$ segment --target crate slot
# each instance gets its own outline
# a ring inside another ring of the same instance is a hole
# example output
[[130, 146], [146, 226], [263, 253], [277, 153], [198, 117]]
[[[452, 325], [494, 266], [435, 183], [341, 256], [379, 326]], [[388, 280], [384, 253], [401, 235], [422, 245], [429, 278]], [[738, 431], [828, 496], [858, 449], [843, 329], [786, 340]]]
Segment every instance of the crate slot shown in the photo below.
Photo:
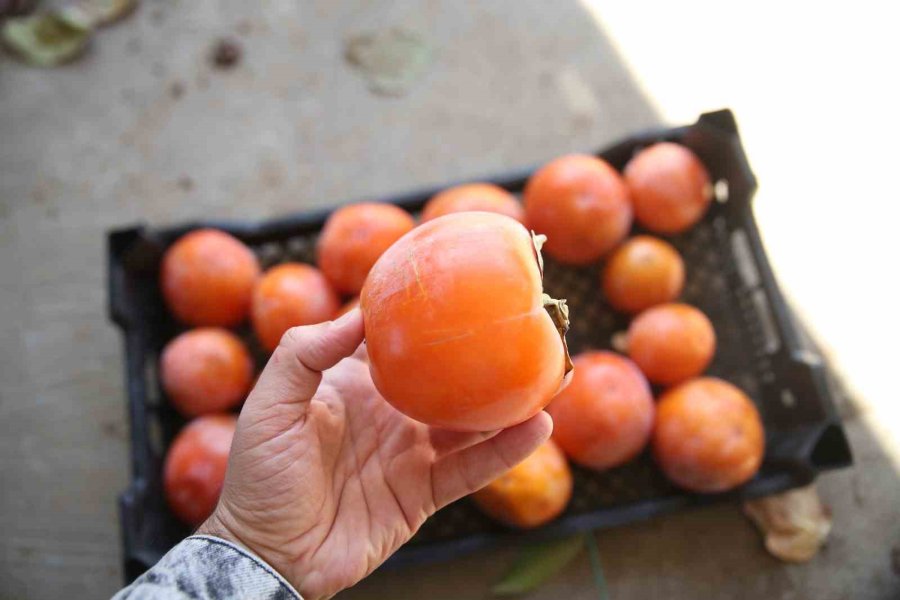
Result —
[[780, 398], [783, 406], [790, 409], [795, 407], [797, 404], [797, 398], [789, 388], [784, 388], [781, 392]]
[[144, 371], [145, 405], [152, 407], [158, 407], [160, 404], [160, 392], [156, 361], [152, 358], [148, 358], [144, 365]]
[[746, 232], [742, 229], [735, 229], [731, 234], [731, 241], [732, 251], [740, 277], [746, 287], [751, 288], [757, 287], [761, 282], [760, 274], [755, 263]]
[[757, 289], [752, 293], [751, 298], [756, 312], [759, 318], [762, 332], [764, 336], [764, 349], [769, 354], [773, 354], [778, 351], [781, 345], [781, 341], [776, 331], [774, 321], [768, 301], [763, 290]]
[[729, 198], [729, 185], [727, 179], [718, 179], [713, 186], [713, 196], [716, 201], [722, 204], [727, 203]]

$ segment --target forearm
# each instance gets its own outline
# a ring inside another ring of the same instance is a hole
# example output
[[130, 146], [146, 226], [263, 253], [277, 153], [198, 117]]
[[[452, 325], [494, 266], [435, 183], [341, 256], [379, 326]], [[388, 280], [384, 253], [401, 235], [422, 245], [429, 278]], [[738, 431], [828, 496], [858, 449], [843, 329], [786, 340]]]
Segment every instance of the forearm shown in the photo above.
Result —
[[220, 600], [234, 598], [293, 600], [302, 600], [301, 596], [273, 569], [258, 557], [237, 545], [216, 537], [199, 535], [189, 537], [176, 546], [153, 567], [129, 586], [117, 593], [113, 600], [199, 599]]

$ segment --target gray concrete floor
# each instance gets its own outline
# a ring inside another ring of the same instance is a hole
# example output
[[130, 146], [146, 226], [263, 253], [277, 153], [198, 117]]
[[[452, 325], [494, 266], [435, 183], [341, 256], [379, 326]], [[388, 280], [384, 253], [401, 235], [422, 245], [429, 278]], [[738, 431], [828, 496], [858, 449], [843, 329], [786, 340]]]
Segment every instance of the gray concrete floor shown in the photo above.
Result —
[[[564, 152], [594, 148], [660, 120], [627, 72], [603, 30], [579, 2], [479, 2], [476, 7], [450, 2], [198, 2], [145, 1], [133, 17], [100, 33], [88, 55], [71, 66], [49, 71], [27, 68], [0, 54], [0, 429], [0, 598], [103, 597], [117, 589], [121, 576], [115, 495], [127, 485], [128, 448], [119, 338], [105, 316], [104, 231], [139, 220], [159, 224], [205, 216], [256, 219], [534, 164]], [[599, 533], [602, 558], [613, 598], [891, 598], [900, 592], [897, 462], [851, 405], [847, 425], [858, 463], [854, 469], [821, 478], [822, 495], [835, 512], [835, 531], [825, 551], [807, 566], [786, 566], [765, 555], [755, 531], [734, 506], [714, 507]], [[342, 58], [342, 42], [349, 34], [400, 24], [420, 31], [436, 48], [435, 64], [403, 98], [375, 97]], [[481, 598], [510, 561], [512, 548], [413, 570], [376, 574], [342, 598]], [[593, 598], [587, 561], [581, 560], [534, 598]], [[230, 72], [211, 70], [206, 55], [219, 35], [236, 35], [244, 46], [244, 61]]]

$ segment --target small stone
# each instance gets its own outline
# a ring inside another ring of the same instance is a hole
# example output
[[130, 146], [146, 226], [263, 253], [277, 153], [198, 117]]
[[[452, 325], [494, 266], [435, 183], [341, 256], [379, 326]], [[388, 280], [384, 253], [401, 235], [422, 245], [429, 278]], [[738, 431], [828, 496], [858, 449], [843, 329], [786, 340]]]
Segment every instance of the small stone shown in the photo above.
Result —
[[229, 38], [222, 38], [217, 41], [213, 48], [211, 57], [214, 66], [221, 69], [227, 69], [232, 68], [237, 65], [242, 56], [242, 47], [240, 43], [233, 39]]

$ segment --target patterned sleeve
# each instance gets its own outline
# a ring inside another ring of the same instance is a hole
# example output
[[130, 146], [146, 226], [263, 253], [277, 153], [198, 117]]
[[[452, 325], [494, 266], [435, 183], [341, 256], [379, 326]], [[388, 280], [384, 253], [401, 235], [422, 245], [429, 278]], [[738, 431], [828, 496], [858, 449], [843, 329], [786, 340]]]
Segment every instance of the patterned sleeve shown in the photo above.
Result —
[[217, 600], [241, 598], [267, 600], [302, 600], [301, 596], [270, 566], [250, 552], [234, 544], [212, 536], [195, 535], [187, 538], [167, 553], [156, 565], [114, 596], [113, 600]]

